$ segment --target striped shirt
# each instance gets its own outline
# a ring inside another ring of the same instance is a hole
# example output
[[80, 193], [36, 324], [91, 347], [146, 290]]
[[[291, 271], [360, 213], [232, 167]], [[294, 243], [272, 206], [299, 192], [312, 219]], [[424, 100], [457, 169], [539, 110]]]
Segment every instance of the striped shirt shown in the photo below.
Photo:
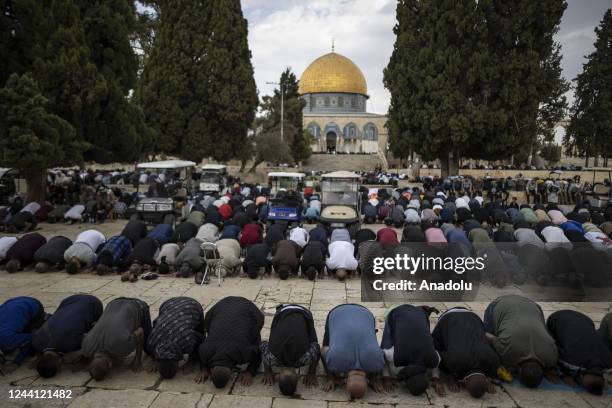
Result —
[[158, 318], [154, 321], [153, 328], [146, 344], [146, 351], [153, 359], [160, 360], [181, 360], [185, 354], [191, 354], [198, 350], [197, 348], [204, 338], [204, 319], [203, 308], [196, 300], [186, 297], [176, 297], [167, 300], [160, 306]]

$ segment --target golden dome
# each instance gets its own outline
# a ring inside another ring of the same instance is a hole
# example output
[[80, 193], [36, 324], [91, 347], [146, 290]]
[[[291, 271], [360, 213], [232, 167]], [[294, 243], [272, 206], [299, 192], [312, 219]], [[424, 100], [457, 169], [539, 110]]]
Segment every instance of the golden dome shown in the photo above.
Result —
[[349, 59], [335, 52], [331, 52], [318, 58], [309, 65], [304, 72], [299, 82], [299, 94], [320, 93], [351, 93], [367, 95], [367, 87], [365, 78], [360, 69]]

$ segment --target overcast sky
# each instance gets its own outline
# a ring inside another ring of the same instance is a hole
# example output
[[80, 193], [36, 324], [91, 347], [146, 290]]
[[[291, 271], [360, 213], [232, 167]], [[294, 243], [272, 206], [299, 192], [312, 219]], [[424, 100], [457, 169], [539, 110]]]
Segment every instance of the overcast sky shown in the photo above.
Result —
[[[269, 81], [278, 81], [280, 74], [285, 67], [290, 66], [299, 78], [308, 64], [318, 57], [330, 51], [333, 37], [336, 51], [351, 59], [360, 67], [366, 78], [369, 94], [368, 111], [378, 113], [386, 113], [390, 96], [382, 84], [383, 69], [387, 64], [392, 51], [395, 38], [392, 31], [395, 21], [395, 0], [242, 0], [244, 13], [249, 22], [249, 44], [252, 52], [255, 75], [260, 95], [270, 94], [274, 86], [265, 84]], [[594, 29], [600, 22], [606, 9], [612, 7], [612, 0], [568, 0], [568, 7], [563, 18], [557, 38], [562, 46], [563, 59], [562, 64], [564, 76], [570, 81], [581, 71], [585, 56], [592, 51], [595, 36]]]

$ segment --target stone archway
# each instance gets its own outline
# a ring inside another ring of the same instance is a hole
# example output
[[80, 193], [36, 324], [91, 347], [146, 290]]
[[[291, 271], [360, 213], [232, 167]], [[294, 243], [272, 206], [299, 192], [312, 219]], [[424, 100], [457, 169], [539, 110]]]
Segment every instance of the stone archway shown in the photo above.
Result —
[[337, 145], [337, 141], [338, 137], [336, 132], [332, 130], [333, 131], [328, 131], [326, 134], [326, 148], [328, 153], [332, 153], [336, 151]]

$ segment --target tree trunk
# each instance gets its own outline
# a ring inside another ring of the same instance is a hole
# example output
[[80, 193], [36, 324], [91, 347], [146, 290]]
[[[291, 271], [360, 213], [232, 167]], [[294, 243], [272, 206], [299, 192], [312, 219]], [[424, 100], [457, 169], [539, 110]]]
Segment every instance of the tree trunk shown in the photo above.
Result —
[[444, 179], [449, 176], [449, 159], [448, 155], [442, 155], [439, 160], [440, 162], [440, 167], [441, 171], [440, 175], [442, 179]]
[[603, 161], [603, 165], [604, 167], [608, 167], [608, 157], [604, 157]]
[[596, 155], [594, 157], [593, 167], [598, 167], [599, 165], [599, 157], [600, 156]]
[[252, 166], [249, 170], [249, 173], [253, 173], [258, 165], [262, 163], [264, 161], [260, 159], [255, 159], [255, 160]]
[[589, 158], [588, 154], [585, 158], [585, 167], [588, 167], [589, 165]]
[[457, 176], [459, 174], [460, 160], [460, 155], [458, 151], [458, 149], [454, 149], [449, 153], [448, 162], [448, 171], [449, 175], [453, 176]]
[[35, 201], [41, 204], [44, 202], [46, 187], [46, 169], [30, 169], [22, 173], [26, 181], [27, 189], [27, 202]]

